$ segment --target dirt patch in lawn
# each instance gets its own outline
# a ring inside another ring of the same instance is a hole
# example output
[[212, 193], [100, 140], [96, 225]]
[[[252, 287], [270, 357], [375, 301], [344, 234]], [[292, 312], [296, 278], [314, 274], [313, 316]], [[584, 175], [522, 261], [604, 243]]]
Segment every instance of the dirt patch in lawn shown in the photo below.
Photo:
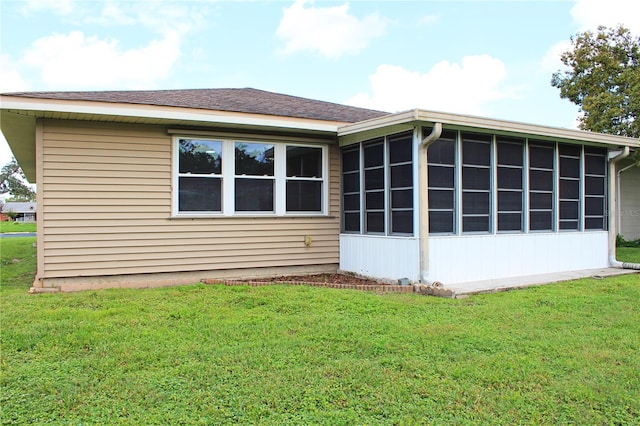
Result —
[[209, 279], [203, 280], [204, 283], [209, 284], [240, 285], [259, 286], [277, 284], [304, 285], [334, 288], [341, 289], [350, 289], [383, 292], [402, 292], [404, 293], [413, 292], [413, 286], [409, 285], [399, 285], [396, 283], [388, 283], [348, 274], [330, 273], [317, 274], [288, 276], [279, 276], [268, 278], [256, 278], [248, 280], [221, 280]]
[[368, 285], [390, 284], [388, 283], [347, 274], [329, 273], [325, 273], [321, 274], [302, 275], [292, 276], [280, 276], [269, 278], [251, 280], [258, 282], [284, 283], [293, 282], [323, 283], [332, 284]]

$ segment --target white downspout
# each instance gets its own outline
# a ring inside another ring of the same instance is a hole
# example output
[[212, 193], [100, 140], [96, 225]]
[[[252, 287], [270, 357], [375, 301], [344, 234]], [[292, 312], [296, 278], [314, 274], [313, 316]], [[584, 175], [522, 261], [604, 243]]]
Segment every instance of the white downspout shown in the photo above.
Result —
[[419, 228], [420, 250], [420, 279], [423, 284], [437, 284], [428, 279], [429, 271], [429, 262], [428, 239], [429, 235], [428, 222], [428, 177], [427, 150], [428, 146], [440, 138], [442, 131], [442, 123], [434, 123], [434, 126], [430, 134], [423, 138], [419, 145], [418, 151], [419, 185], [418, 183], [419, 197]]
[[628, 146], [626, 146], [621, 153], [609, 159], [609, 168], [608, 172], [609, 180], [608, 190], [609, 196], [609, 229], [608, 233], [609, 257], [609, 262], [611, 266], [616, 268], [640, 270], [640, 264], [634, 263], [621, 262], [616, 259], [616, 233], [618, 225], [617, 222], [618, 213], [617, 215], [618, 194], [616, 186], [617, 177], [615, 169], [615, 164], [621, 160], [629, 156], [630, 150]]

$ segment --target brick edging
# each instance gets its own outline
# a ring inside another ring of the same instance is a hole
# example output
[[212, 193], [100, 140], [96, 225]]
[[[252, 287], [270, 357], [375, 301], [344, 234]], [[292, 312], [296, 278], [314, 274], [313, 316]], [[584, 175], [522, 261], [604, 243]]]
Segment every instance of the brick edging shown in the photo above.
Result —
[[227, 286], [239, 286], [244, 285], [254, 287], [274, 285], [300, 285], [316, 287], [321, 287], [337, 289], [345, 289], [380, 292], [411, 293], [415, 291], [413, 285], [376, 284], [351, 284], [320, 282], [292, 281], [284, 281], [280, 282], [266, 281], [237, 280], [203, 279], [201, 283], [208, 284], [219, 284]]

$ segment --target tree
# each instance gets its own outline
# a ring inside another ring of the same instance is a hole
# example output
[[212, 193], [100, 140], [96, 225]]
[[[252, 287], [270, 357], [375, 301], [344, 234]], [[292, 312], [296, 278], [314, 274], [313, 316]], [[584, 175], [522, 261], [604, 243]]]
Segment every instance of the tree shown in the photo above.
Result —
[[0, 194], [11, 194], [14, 201], [35, 201], [35, 193], [28, 184], [23, 172], [13, 157], [11, 161], [3, 166], [0, 172]]
[[[640, 111], [640, 37], [633, 36], [626, 27], [610, 28], [600, 26], [596, 33], [586, 31], [571, 38], [572, 48], [562, 54], [561, 61], [568, 69], [554, 73], [550, 84], [560, 90], [560, 96], [569, 100], [579, 106], [581, 111], [580, 124], [581, 129], [636, 138], [640, 137], [640, 122], [638, 118]], [[640, 153], [636, 152], [636, 159], [640, 160]]]

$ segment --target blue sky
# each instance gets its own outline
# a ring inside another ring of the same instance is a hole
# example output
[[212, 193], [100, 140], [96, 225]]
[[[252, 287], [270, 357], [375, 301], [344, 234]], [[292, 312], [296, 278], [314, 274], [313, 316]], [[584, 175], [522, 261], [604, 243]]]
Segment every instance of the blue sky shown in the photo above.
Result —
[[[201, 0], [179, 1], [2, 0], [0, 7], [0, 92], [53, 90], [170, 89], [195, 88], [248, 87], [395, 112], [415, 108], [452, 112], [562, 127], [575, 127], [578, 107], [559, 97], [558, 90], [550, 86], [551, 73], [561, 68], [558, 55], [569, 47], [569, 36], [601, 25], [614, 26], [621, 23], [640, 34], [640, 2], [621, 0], [525, 1], [228, 1]], [[6, 163], [12, 155], [0, 136], [0, 164]]]

